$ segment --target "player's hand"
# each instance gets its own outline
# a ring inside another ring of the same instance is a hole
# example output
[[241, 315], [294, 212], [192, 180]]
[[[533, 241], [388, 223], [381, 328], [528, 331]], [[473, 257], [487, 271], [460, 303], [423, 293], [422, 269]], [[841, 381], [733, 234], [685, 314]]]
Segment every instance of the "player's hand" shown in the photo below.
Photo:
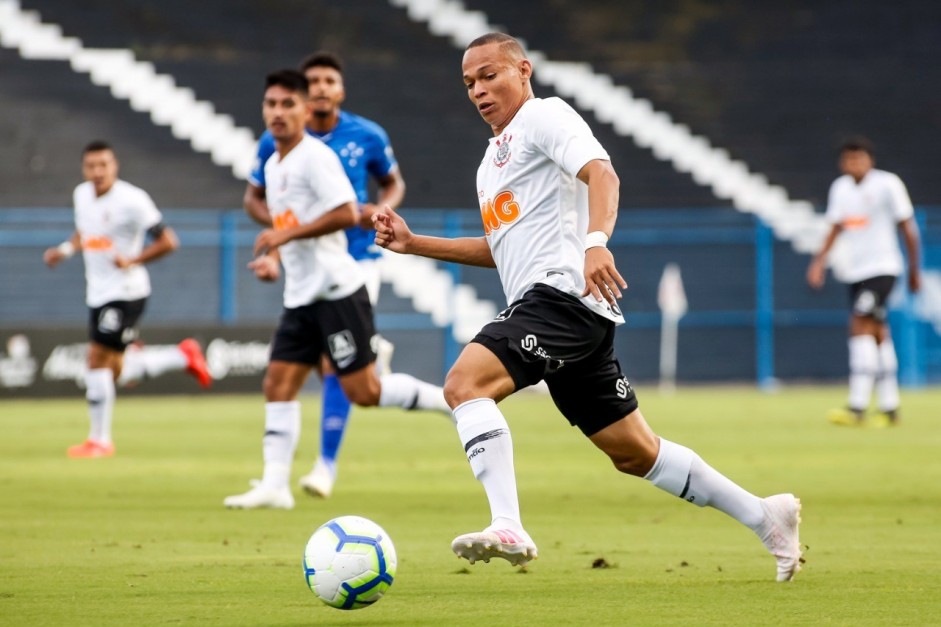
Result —
[[124, 256], [125, 255], [117, 254], [114, 257], [114, 263], [118, 268], [123, 269], [129, 268], [130, 266], [134, 265], [131, 260]]
[[615, 266], [613, 255], [607, 248], [597, 246], [588, 249], [585, 254], [585, 273], [586, 287], [582, 295], [583, 297], [591, 294], [599, 303], [603, 299], [613, 306], [617, 299], [622, 297], [621, 289], [627, 289], [628, 285], [618, 272]]
[[910, 292], [914, 294], [919, 292], [921, 287], [920, 271], [916, 270], [914, 271], [910, 271], [908, 277], [908, 287]]
[[44, 251], [43, 258], [44, 263], [49, 267], [52, 268], [56, 267], [65, 257], [55, 246]]
[[384, 205], [372, 215], [373, 227], [376, 231], [375, 243], [381, 247], [397, 253], [407, 253], [412, 234], [403, 218], [391, 210], [388, 205]]
[[262, 255], [289, 241], [287, 233], [283, 230], [265, 229], [259, 233], [255, 240], [253, 252], [254, 256]]
[[815, 258], [808, 268], [806, 278], [809, 285], [814, 289], [818, 289], [822, 288], [825, 282], [825, 276], [826, 272], [824, 260]]
[[254, 271], [256, 278], [262, 281], [269, 282], [277, 281], [280, 277], [280, 267], [277, 260], [267, 255], [263, 255], [254, 259], [248, 263], [248, 268]]

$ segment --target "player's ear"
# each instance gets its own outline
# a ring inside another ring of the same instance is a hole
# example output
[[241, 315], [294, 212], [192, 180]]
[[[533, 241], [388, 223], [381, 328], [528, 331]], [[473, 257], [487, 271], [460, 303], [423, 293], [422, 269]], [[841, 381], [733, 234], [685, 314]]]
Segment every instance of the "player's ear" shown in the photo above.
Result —
[[532, 77], [533, 69], [531, 62], [527, 59], [523, 59], [518, 62], [518, 70], [521, 76], [524, 80], [528, 80]]

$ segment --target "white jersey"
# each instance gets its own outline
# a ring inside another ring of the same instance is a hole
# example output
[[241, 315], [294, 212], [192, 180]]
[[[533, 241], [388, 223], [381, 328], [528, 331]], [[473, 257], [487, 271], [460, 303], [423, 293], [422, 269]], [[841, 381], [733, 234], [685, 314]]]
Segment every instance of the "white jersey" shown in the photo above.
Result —
[[86, 302], [89, 307], [99, 307], [111, 301], [132, 301], [148, 297], [151, 292], [149, 274], [142, 264], [123, 269], [117, 267], [114, 261], [117, 254], [133, 259], [143, 250], [146, 231], [162, 221], [162, 217], [149, 195], [143, 190], [122, 180], [117, 180], [108, 192], [101, 196], [97, 196], [92, 182], [85, 182], [77, 186], [73, 193], [76, 229], [80, 237], [86, 273]]
[[584, 269], [585, 251], [584, 242], [588, 225], [588, 187], [575, 177], [584, 165], [595, 159], [609, 160], [609, 155], [595, 138], [587, 124], [571, 107], [559, 98], [527, 100], [500, 136], [492, 138], [477, 174], [478, 195], [485, 233], [509, 304], [519, 299], [536, 283], [545, 284], [578, 298], [593, 311], [619, 324], [624, 321], [620, 311], [604, 302], [598, 303], [592, 296], [580, 297], [585, 288]]
[[853, 283], [877, 276], [899, 276], [903, 270], [903, 259], [898, 243], [897, 224], [913, 216], [913, 207], [904, 184], [896, 174], [872, 168], [858, 184], [850, 175], [840, 176], [830, 187], [826, 217], [828, 223], [841, 225], [843, 229], [840, 238], [849, 251], [849, 261], [845, 278], [847, 282]]
[[[356, 203], [356, 195], [336, 154], [321, 141], [306, 135], [283, 159], [276, 151], [265, 164], [266, 198], [275, 229], [282, 229], [312, 222], [326, 213], [346, 203]], [[319, 237], [293, 240], [279, 247], [285, 274], [284, 305], [288, 309], [303, 306], [318, 300], [336, 300], [351, 295], [364, 284], [364, 278], [356, 262], [348, 253], [346, 237], [342, 229]]]

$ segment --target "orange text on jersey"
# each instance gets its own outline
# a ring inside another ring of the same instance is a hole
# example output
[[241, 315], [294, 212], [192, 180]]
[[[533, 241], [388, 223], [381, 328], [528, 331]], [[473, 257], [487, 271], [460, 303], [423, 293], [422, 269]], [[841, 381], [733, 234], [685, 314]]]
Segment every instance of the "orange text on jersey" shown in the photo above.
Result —
[[276, 230], [282, 230], [298, 226], [299, 222], [293, 212], [289, 209], [283, 213], [273, 216], [273, 225]]
[[853, 216], [845, 219], [842, 224], [845, 229], [858, 229], [863, 228], [867, 226], [869, 222], [868, 216]]
[[489, 235], [493, 231], [498, 229], [503, 225], [511, 224], [519, 218], [521, 211], [519, 204], [515, 202], [513, 192], [509, 191], [502, 191], [496, 195], [492, 201], [489, 199], [481, 205], [481, 213], [485, 234]]
[[105, 236], [89, 236], [82, 238], [82, 245], [83, 249], [91, 251], [103, 251], [110, 250], [113, 245], [112, 240]]

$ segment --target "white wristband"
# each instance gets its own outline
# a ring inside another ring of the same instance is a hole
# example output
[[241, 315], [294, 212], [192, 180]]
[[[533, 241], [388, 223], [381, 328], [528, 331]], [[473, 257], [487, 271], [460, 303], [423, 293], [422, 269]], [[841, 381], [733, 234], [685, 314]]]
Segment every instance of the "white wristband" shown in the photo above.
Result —
[[65, 241], [58, 245], [57, 250], [64, 258], [71, 258], [75, 252], [75, 248], [73, 244], [69, 241]]
[[608, 237], [603, 231], [594, 231], [587, 234], [584, 241], [585, 250], [596, 247], [606, 247]]

